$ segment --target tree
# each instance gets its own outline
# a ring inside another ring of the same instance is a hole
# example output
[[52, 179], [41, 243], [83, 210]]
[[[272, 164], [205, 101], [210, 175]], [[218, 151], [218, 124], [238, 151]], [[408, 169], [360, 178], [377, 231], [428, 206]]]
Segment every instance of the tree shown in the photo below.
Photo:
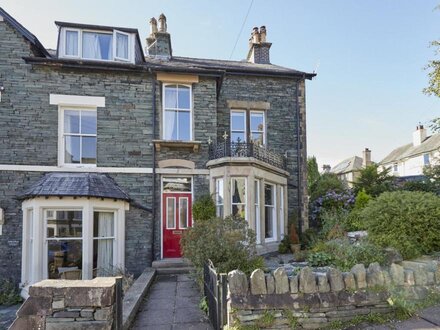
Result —
[[342, 182], [338, 178], [335, 174], [331, 173], [324, 173], [312, 184], [309, 193], [311, 202], [324, 195], [328, 192], [333, 191], [339, 193], [344, 191], [344, 187]]
[[[433, 60], [428, 62], [428, 64], [425, 68], [425, 69], [431, 71], [428, 73], [429, 81], [429, 85], [423, 90], [425, 94], [432, 95], [436, 95], [434, 96], [440, 97], [440, 60]], [[435, 52], [436, 56], [440, 54], [440, 41], [433, 41], [430, 45], [436, 48]], [[439, 119], [440, 118], [435, 119], [438, 121]]]
[[311, 156], [313, 157], [308, 157], [307, 162], [307, 181], [308, 191], [310, 192], [312, 188], [312, 186], [320, 177], [317, 161], [315, 156]]
[[386, 169], [379, 170], [378, 165], [372, 164], [361, 170], [359, 177], [355, 180], [354, 184], [354, 188], [356, 192], [364, 190], [364, 192], [371, 196], [375, 197], [386, 191], [390, 191], [393, 190], [393, 177], [389, 175], [390, 169], [384, 168]]

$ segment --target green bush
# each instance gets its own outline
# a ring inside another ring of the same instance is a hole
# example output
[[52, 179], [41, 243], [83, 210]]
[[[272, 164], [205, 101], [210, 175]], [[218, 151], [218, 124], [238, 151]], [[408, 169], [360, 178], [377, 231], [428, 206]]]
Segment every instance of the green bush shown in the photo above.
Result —
[[195, 200], [192, 207], [192, 212], [193, 218], [196, 222], [199, 221], [205, 221], [215, 217], [216, 215], [216, 206], [213, 199], [211, 195], [207, 194], [200, 197]]
[[367, 207], [363, 209], [360, 215], [362, 221], [366, 224], [371, 242], [383, 247], [389, 246], [398, 250], [406, 260], [425, 254], [440, 250], [440, 198], [432, 193], [401, 191], [384, 193], [374, 200], [370, 201]]
[[319, 234], [321, 238], [326, 239], [331, 239], [345, 236], [345, 224], [349, 215], [349, 212], [343, 209], [336, 209], [332, 210], [328, 210], [324, 211], [321, 215], [322, 228]]
[[321, 242], [312, 249], [316, 253], [323, 253], [332, 256], [332, 264], [336, 267], [344, 271], [349, 271], [355, 264], [362, 263], [368, 266], [370, 263], [377, 262], [380, 264], [384, 264], [385, 260], [385, 254], [381, 248], [365, 240], [362, 240], [356, 244], [351, 244], [348, 239], [336, 239], [325, 242]]
[[249, 275], [255, 268], [264, 268], [264, 263], [262, 258], [256, 255], [255, 238], [255, 234], [253, 230], [249, 229], [246, 221], [240, 218], [226, 217], [225, 219], [213, 218], [208, 221], [195, 222], [194, 227], [185, 231], [181, 240], [181, 244], [184, 257], [189, 259], [195, 267], [197, 274], [200, 280], [203, 273], [203, 267], [206, 261], [210, 259], [218, 271], [226, 273], [237, 268]]
[[315, 252], [308, 255], [307, 260], [308, 264], [313, 267], [320, 267], [327, 266], [331, 265], [333, 261], [333, 257], [329, 254], [325, 252]]
[[311, 186], [309, 194], [310, 194], [310, 201], [313, 202], [318, 198], [326, 194], [327, 192], [332, 191], [339, 193], [344, 191], [344, 187], [342, 183], [335, 174], [329, 173], [325, 173], [318, 178]]
[[278, 247], [278, 252], [281, 254], [286, 254], [291, 252], [290, 250], [290, 246], [291, 242], [289, 237], [287, 234], [281, 241]]
[[6, 279], [0, 279], [0, 305], [14, 305], [22, 302], [22, 299], [19, 293], [19, 291], [18, 287], [12, 280]]
[[361, 211], [365, 208], [372, 199], [372, 197], [363, 190], [358, 192], [356, 197], [354, 207], [349, 214], [344, 220], [344, 227], [347, 231], [351, 231], [366, 230], [366, 224], [361, 220], [360, 215]]

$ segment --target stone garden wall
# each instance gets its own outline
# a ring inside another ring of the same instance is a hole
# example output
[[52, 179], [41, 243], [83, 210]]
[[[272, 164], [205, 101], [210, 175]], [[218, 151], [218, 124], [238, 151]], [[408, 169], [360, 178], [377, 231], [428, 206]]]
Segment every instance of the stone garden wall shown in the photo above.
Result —
[[398, 264], [392, 264], [387, 268], [382, 268], [376, 263], [370, 264], [367, 269], [362, 263], [355, 266], [348, 272], [342, 272], [333, 268], [329, 268], [324, 272], [315, 272], [309, 267], [302, 268], [297, 275], [288, 277], [284, 268], [278, 268], [271, 274], [266, 274], [260, 269], [254, 270], [249, 279], [243, 272], [235, 270], [228, 274], [229, 289], [228, 318], [229, 325], [253, 325], [259, 328], [290, 329], [294, 326], [311, 329], [324, 328], [334, 321], [347, 321], [357, 316], [373, 313], [389, 313], [393, 310], [388, 301], [391, 290], [398, 290], [405, 293], [409, 299], [417, 300], [425, 298], [432, 291], [440, 291], [440, 262], [427, 259], [421, 259], [414, 261], [404, 261]]
[[90, 280], [71, 281], [67, 280], [44, 280], [30, 287], [29, 292], [29, 297], [17, 312], [17, 317], [9, 330], [16, 330], [30, 329], [49, 330], [61, 329], [65, 330], [82, 329], [98, 330], [113, 329], [122, 329], [122, 292], [120, 279], [111, 277], [103, 277]]

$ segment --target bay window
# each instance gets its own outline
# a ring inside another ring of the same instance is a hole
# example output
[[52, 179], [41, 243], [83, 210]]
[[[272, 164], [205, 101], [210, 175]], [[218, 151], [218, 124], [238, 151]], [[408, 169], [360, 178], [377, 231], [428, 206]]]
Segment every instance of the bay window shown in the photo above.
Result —
[[107, 274], [112, 273], [113, 263], [113, 249], [115, 236], [114, 223], [114, 219], [115, 215], [114, 212], [102, 211], [104, 212], [94, 212], [93, 227], [93, 262], [94, 276], [104, 276]]
[[234, 178], [231, 178], [231, 215], [242, 218], [247, 220], [246, 201], [247, 196], [246, 189], [246, 178], [242, 177], [238, 177]]
[[97, 114], [96, 109], [86, 109], [62, 108], [61, 114], [62, 118], [61, 124], [62, 138], [62, 144], [63, 164], [87, 164], [96, 165], [97, 131]]
[[216, 212], [216, 216], [222, 218], [224, 217], [224, 189], [223, 178], [217, 178], [215, 181], [215, 196]]
[[163, 101], [163, 140], [171, 140], [192, 141], [192, 115], [191, 86], [186, 85], [164, 84]]

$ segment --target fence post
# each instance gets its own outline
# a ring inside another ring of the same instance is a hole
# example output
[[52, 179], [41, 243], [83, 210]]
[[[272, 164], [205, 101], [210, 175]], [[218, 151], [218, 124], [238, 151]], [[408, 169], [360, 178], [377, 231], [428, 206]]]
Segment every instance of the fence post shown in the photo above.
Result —
[[122, 276], [121, 278], [120, 276], [115, 278], [115, 318], [114, 322], [116, 330], [122, 330], [123, 328], [123, 305], [122, 307], [123, 302], [122, 281]]

